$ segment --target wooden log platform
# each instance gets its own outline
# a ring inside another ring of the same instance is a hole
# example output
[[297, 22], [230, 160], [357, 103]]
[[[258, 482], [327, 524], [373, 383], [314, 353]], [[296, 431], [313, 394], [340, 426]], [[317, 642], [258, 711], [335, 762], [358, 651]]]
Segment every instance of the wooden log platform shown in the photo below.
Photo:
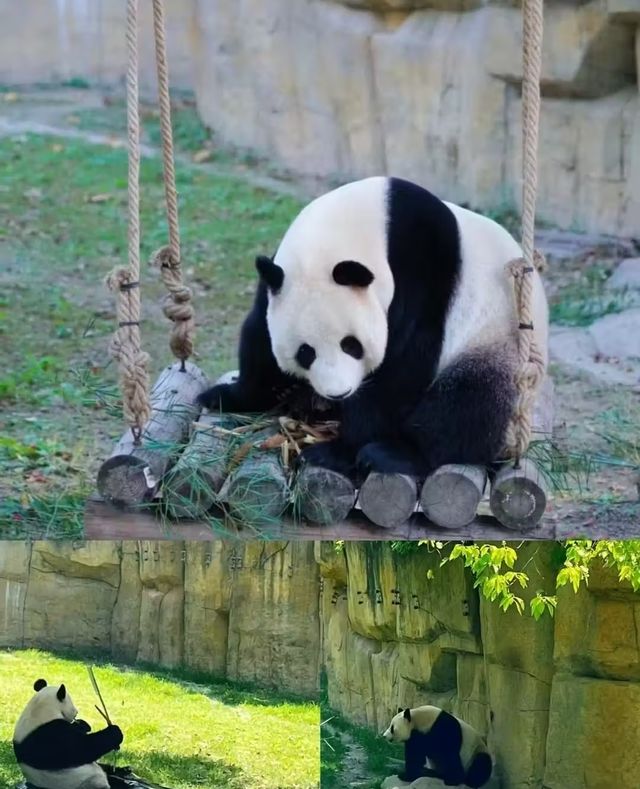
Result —
[[[303, 465], [297, 472], [288, 464], [292, 445], [299, 452], [299, 441], [323, 440], [314, 429], [284, 418], [235, 422], [244, 418], [205, 413], [195, 425], [190, 441], [170, 473], [164, 475], [162, 491], [158, 491], [159, 474], [166, 471], [172, 459], [166, 451], [158, 457], [150, 455], [156, 446], [128, 447], [124, 454], [120, 445], [100, 471], [100, 497], [118, 505], [137, 505], [161, 498], [166, 516], [220, 524], [236, 529], [251, 527], [252, 532], [279, 530], [296, 521], [302, 530], [314, 524], [327, 528], [356, 521], [388, 530], [387, 539], [399, 531], [416, 528], [465, 529], [479, 522], [488, 505], [503, 538], [510, 529], [529, 535], [536, 530], [546, 508], [547, 497], [541, 472], [531, 460], [523, 460], [516, 468], [510, 463], [491, 473], [491, 496], [485, 496], [487, 469], [473, 466], [449, 465], [439, 468], [424, 481], [402, 474], [370, 473], [357, 491], [352, 481], [335, 472]], [[154, 388], [154, 415], [150, 421], [148, 442], [160, 441], [155, 432], [169, 411], [171, 436], [184, 435], [186, 417], [204, 383], [199, 370], [187, 368], [189, 382], [174, 382], [176, 366], [167, 369]], [[553, 384], [546, 379], [536, 403], [533, 423], [536, 438], [550, 438], [552, 429]], [[167, 391], [183, 405], [177, 422], [167, 407]], [[123, 473], [130, 474], [137, 486], [122, 484]], [[288, 431], [298, 431], [296, 438]]]
[[217, 529], [209, 522], [193, 520], [169, 522], [159, 517], [157, 508], [120, 509], [94, 495], [87, 503], [85, 511], [85, 540], [164, 540], [207, 541], [221, 539], [240, 541], [249, 539], [319, 541], [351, 540], [368, 541], [407, 540], [495, 541], [510, 540], [563, 540], [571, 538], [595, 539], [628, 539], [636, 535], [640, 519], [640, 502], [627, 502], [605, 505], [581, 503], [557, 503], [542, 519], [534, 529], [523, 533], [506, 529], [492, 517], [478, 516], [466, 527], [443, 530], [429, 522], [424, 515], [417, 513], [406, 523], [390, 529], [377, 527], [356, 511], [342, 521], [325, 525], [301, 523], [287, 517], [258, 533], [253, 529], [239, 529], [234, 526]]

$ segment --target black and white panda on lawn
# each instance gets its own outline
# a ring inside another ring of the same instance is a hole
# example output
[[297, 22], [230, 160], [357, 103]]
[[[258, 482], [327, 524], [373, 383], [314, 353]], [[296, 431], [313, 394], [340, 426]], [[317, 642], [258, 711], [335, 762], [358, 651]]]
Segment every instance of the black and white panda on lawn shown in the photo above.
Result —
[[490, 780], [493, 768], [493, 763], [484, 740], [476, 730], [465, 722], [436, 706], [425, 705], [415, 708], [400, 708], [383, 735], [390, 742], [405, 743], [405, 772], [398, 777], [404, 781], [411, 782], [423, 776], [439, 777], [446, 786], [465, 786], [478, 789]]
[[49, 687], [44, 679], [38, 679], [34, 685], [35, 694], [30, 700], [18, 720], [14, 729], [13, 744], [16, 759], [28, 784], [36, 789], [109, 789], [110, 785], [107, 776], [97, 762], [99, 758], [119, 747], [124, 738], [119, 726], [111, 725], [100, 731], [92, 733], [89, 724], [77, 718], [77, 710], [64, 685]]
[[[511, 235], [497, 223], [472, 211], [444, 202], [416, 184], [396, 178], [372, 177], [342, 186], [310, 202], [292, 222], [273, 258], [259, 257], [255, 262], [260, 276], [254, 305], [244, 322], [240, 336], [238, 380], [209, 388], [199, 399], [208, 409], [236, 412], [268, 411], [281, 404], [292, 387], [301, 386], [331, 402], [342, 425], [338, 439], [305, 449], [304, 461], [351, 475], [372, 471], [407, 473], [423, 477], [445, 463], [487, 464], [495, 461], [503, 449], [506, 428], [515, 404], [517, 321], [512, 282], [505, 268], [508, 262], [521, 256], [521, 249]], [[536, 342], [546, 357], [548, 313], [540, 276], [533, 271], [533, 320]]]

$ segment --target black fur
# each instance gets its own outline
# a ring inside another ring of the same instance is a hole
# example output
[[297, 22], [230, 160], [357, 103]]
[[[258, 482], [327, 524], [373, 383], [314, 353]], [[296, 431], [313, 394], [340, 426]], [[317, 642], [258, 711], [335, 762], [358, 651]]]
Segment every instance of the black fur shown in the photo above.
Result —
[[17, 761], [39, 770], [61, 770], [91, 763], [108, 753], [119, 748], [123, 740], [122, 732], [118, 726], [112, 725], [92, 734], [89, 724], [83, 721], [69, 722], [62, 719], [56, 719], [37, 728], [20, 742], [13, 742], [14, 751]]
[[[458, 786], [462, 785], [476, 789], [483, 786], [490, 779], [492, 768], [491, 756], [484, 753], [476, 756], [466, 771], [460, 757], [460, 751], [463, 743], [461, 726], [455, 717], [442, 710], [430, 730], [424, 733], [414, 729], [405, 744], [405, 770], [400, 779], [410, 782], [422, 776], [440, 777], [445, 786]], [[426, 768], [425, 763], [427, 759], [434, 765], [433, 769]]]
[[[311, 464], [327, 467], [354, 477], [364, 477], [368, 471], [401, 472], [423, 477], [445, 462], [488, 464], [497, 458], [516, 396], [512, 369], [501, 361], [499, 349], [463, 357], [434, 380], [442, 347], [446, 317], [457, 286], [461, 266], [459, 233], [455, 217], [446, 205], [423, 188], [401, 179], [391, 179], [388, 197], [387, 255], [396, 287], [388, 315], [388, 344], [382, 365], [366, 379], [356, 393], [340, 403], [341, 434], [338, 440], [314, 445], [305, 450], [302, 459]], [[240, 378], [235, 384], [215, 387], [202, 394], [199, 401], [208, 408], [229, 411], [265, 411], [287, 402], [282, 393], [294, 387], [300, 393], [310, 389], [279, 370], [270, 346], [266, 320], [267, 286], [261, 279], [253, 307], [242, 328], [240, 343]]]

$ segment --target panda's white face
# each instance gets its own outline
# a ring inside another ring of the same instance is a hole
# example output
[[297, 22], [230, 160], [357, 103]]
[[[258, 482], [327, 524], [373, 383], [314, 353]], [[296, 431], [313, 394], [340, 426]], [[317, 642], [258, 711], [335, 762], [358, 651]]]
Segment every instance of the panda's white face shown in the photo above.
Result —
[[272, 349], [278, 365], [283, 371], [307, 380], [320, 397], [337, 400], [347, 398], [358, 390], [366, 376], [378, 367], [383, 360], [387, 341], [387, 325], [384, 311], [367, 289], [344, 286], [331, 281], [313, 288], [304, 283], [287, 283], [286, 278], [281, 291], [270, 297], [267, 317]]
[[412, 727], [411, 718], [407, 716], [405, 711], [399, 709], [398, 713], [393, 717], [388, 727], [383, 735], [387, 741], [401, 743], [407, 741], [411, 735]]
[[354, 394], [367, 376], [381, 364], [388, 344], [387, 313], [394, 293], [394, 282], [387, 259], [387, 178], [373, 177], [338, 188], [309, 203], [294, 220], [285, 234], [273, 259], [258, 258], [257, 267], [269, 291], [267, 319], [272, 349], [278, 365], [283, 371], [307, 380], [321, 397], [340, 399]]

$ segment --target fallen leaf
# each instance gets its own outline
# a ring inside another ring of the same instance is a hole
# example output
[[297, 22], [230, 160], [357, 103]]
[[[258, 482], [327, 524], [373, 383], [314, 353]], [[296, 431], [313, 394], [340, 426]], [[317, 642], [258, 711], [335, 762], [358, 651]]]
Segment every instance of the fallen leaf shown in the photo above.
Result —
[[19, 98], [19, 94], [16, 92], [8, 92], [4, 94], [3, 95], [4, 101], [8, 103], [11, 103], [16, 102]]
[[263, 450], [267, 450], [276, 449], [282, 446], [287, 440], [285, 436], [280, 433], [277, 433], [259, 444], [259, 449]]
[[193, 154], [192, 159], [193, 162], [198, 164], [203, 163], [210, 160], [213, 155], [213, 150], [204, 148], [198, 151]]
[[103, 193], [99, 194], [93, 195], [87, 198], [87, 202], [96, 204], [103, 203], [107, 202], [113, 198], [113, 195], [109, 193]]
[[60, 153], [64, 150], [64, 146], [62, 144], [58, 143], [54, 143], [51, 147], [52, 152], [56, 153]]

